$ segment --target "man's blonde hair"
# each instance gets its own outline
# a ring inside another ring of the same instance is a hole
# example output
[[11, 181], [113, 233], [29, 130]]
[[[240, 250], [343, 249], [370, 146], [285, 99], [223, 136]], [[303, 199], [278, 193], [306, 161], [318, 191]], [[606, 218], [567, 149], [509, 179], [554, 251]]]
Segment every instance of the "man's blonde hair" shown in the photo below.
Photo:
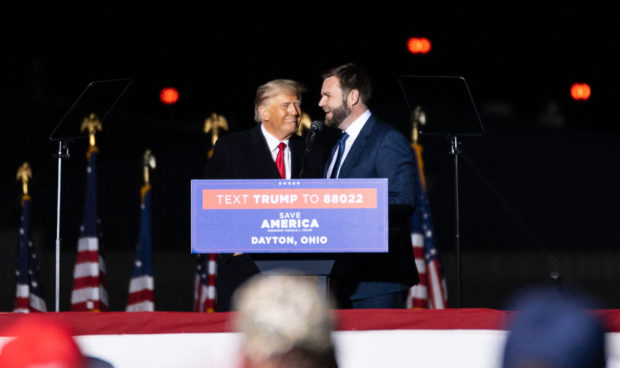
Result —
[[333, 367], [334, 355], [331, 334], [335, 320], [332, 314], [333, 304], [331, 298], [322, 295], [316, 282], [291, 272], [275, 273], [262, 272], [247, 281], [234, 293], [233, 302], [237, 313], [234, 321], [236, 329], [243, 334], [243, 350], [246, 357], [255, 362], [266, 361], [295, 362], [295, 366], [312, 367]]
[[258, 87], [255, 100], [255, 108], [254, 110], [255, 114], [254, 118], [256, 122], [261, 122], [259, 111], [259, 106], [265, 105], [268, 100], [282, 93], [289, 93], [295, 95], [301, 101], [302, 94], [306, 91], [305, 87], [296, 81], [288, 79], [274, 79]]

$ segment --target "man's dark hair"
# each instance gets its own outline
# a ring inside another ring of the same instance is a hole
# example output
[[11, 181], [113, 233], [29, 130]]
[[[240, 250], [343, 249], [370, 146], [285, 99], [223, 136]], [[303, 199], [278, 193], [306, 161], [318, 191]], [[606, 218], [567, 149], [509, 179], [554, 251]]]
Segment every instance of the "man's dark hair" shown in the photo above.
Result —
[[343, 99], [354, 89], [358, 90], [363, 104], [368, 106], [371, 98], [371, 83], [368, 74], [364, 68], [354, 63], [348, 63], [329, 70], [322, 75], [323, 79], [326, 79], [330, 77], [335, 77], [339, 79], [339, 84], [343, 92]]

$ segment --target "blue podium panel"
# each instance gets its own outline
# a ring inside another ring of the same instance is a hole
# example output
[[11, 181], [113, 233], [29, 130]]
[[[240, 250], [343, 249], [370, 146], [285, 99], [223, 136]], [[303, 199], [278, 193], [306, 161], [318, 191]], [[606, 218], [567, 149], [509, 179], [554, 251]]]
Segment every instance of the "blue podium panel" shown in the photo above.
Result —
[[388, 252], [388, 242], [387, 179], [368, 179], [298, 179], [288, 180], [270, 179], [248, 180], [191, 180], [191, 253], [319, 253]]

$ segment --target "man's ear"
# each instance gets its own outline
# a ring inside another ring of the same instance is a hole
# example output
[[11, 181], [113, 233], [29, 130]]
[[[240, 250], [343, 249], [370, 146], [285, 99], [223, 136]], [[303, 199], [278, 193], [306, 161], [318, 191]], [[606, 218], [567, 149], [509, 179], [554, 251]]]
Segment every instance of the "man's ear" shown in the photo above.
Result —
[[347, 103], [348, 107], [351, 107], [359, 103], [360, 102], [360, 98], [359, 91], [360, 90], [354, 89], [350, 91], [347, 97]]
[[269, 114], [267, 110], [264, 105], [260, 105], [258, 108], [259, 118], [260, 116], [261, 121], [268, 121], [269, 119]]

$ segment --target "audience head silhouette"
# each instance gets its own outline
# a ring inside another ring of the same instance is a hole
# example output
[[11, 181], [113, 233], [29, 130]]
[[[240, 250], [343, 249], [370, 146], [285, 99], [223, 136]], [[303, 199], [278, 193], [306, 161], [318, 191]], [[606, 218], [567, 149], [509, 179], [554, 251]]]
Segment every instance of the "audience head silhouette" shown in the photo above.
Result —
[[2, 336], [15, 337], [1, 348], [0, 355], [0, 367], [7, 368], [113, 368], [111, 364], [101, 359], [84, 355], [75, 340], [69, 328], [61, 321], [39, 318], [35, 316], [24, 316], [2, 331]]
[[276, 273], [261, 273], [246, 281], [236, 292], [233, 299], [234, 306], [237, 311], [235, 318], [235, 328], [243, 334], [242, 357], [244, 367], [337, 367], [331, 334], [333, 326], [331, 301], [319, 293], [317, 283], [307, 278]]
[[514, 316], [509, 325], [509, 333], [504, 347], [503, 368], [590, 368], [606, 366], [605, 340], [605, 327], [602, 321], [591, 311], [592, 301], [587, 297], [575, 294], [562, 293], [555, 289], [540, 289], [536, 288], [525, 291], [517, 296], [509, 309], [515, 309]]

